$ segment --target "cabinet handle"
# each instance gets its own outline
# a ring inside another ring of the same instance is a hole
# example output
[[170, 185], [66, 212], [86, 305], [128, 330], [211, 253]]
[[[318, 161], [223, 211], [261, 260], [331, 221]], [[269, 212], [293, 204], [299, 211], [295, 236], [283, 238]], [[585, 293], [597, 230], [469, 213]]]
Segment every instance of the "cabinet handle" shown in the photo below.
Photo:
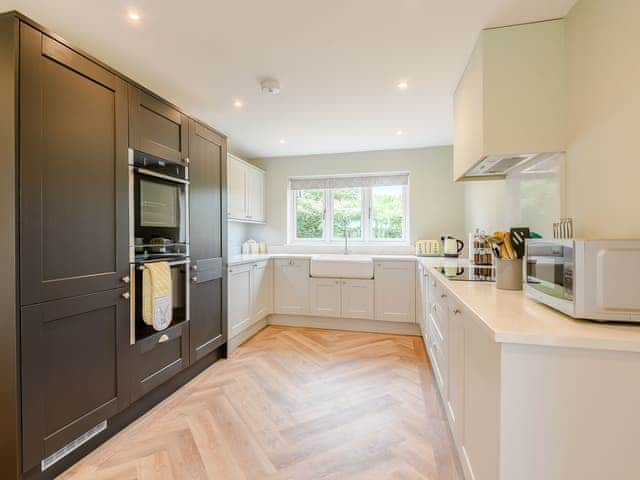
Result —
[[192, 282], [196, 282], [198, 281], [198, 277], [194, 275], [194, 276], [191, 277]]
[[121, 280], [124, 284], [129, 284], [130, 282], [130, 278], [127, 274], [127, 276], [122, 277]]
[[459, 308], [454, 308], [453, 311], [454, 314], [457, 315], [461, 314], [461, 310], [457, 309]]
[[121, 297], [127, 300], [130, 299], [130, 294], [129, 292], [125, 292], [121, 294]]
[[447, 295], [443, 293], [439, 296], [442, 298], [446, 298], [447, 296]]
[[185, 157], [184, 161], [187, 165], [188, 163], [189, 165], [190, 161], [189, 157]]
[[163, 334], [159, 337], [158, 342], [159, 343], [163, 343], [169, 340], [169, 338], [167, 334]]
[[196, 265], [192, 265], [191, 268], [193, 271], [197, 271], [198, 270], [198, 266]]

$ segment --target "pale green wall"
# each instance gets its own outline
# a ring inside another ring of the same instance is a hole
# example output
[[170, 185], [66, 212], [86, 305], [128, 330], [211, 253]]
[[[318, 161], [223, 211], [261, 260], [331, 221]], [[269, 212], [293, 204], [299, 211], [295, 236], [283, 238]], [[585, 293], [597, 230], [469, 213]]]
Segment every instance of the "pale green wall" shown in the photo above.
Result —
[[410, 171], [410, 231], [412, 244], [416, 239], [437, 238], [444, 232], [465, 238], [464, 217], [464, 186], [451, 182], [452, 174], [452, 146], [418, 149], [383, 151], [257, 159], [251, 162], [267, 170], [267, 226], [253, 226], [250, 233], [254, 238], [267, 241], [269, 245], [282, 245], [286, 243], [287, 182], [290, 176], [350, 173], [360, 173], [394, 171]]

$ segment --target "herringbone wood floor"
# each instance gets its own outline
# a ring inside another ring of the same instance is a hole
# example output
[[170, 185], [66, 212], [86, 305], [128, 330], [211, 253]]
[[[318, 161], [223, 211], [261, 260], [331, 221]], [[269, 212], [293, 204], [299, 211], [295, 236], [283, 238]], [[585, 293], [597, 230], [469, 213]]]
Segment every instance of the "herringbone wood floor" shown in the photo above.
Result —
[[417, 337], [269, 326], [226, 359], [220, 361], [59, 477], [66, 480], [149, 479], [270, 479], [461, 479], [432, 372], [421, 339]]

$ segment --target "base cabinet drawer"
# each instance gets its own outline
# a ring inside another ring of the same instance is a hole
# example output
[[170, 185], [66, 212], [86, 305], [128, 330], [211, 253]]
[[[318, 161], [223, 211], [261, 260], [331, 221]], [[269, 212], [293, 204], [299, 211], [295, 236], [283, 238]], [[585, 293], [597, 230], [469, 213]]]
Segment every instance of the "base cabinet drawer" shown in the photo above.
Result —
[[137, 342], [134, 346], [133, 360], [134, 366], [133, 370], [132, 401], [135, 401], [150, 391], [168, 380], [188, 366], [189, 347], [188, 336], [188, 323], [184, 322], [161, 332], [157, 333]]

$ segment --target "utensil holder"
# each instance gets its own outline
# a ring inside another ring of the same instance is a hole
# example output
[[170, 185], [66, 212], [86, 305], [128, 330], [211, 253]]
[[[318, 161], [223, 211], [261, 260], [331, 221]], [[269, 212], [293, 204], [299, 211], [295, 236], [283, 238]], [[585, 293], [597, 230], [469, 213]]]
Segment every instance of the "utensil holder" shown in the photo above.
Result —
[[495, 258], [496, 280], [496, 285], [498, 289], [507, 290], [522, 290], [523, 286], [523, 264], [522, 259], [517, 259], [516, 260]]

